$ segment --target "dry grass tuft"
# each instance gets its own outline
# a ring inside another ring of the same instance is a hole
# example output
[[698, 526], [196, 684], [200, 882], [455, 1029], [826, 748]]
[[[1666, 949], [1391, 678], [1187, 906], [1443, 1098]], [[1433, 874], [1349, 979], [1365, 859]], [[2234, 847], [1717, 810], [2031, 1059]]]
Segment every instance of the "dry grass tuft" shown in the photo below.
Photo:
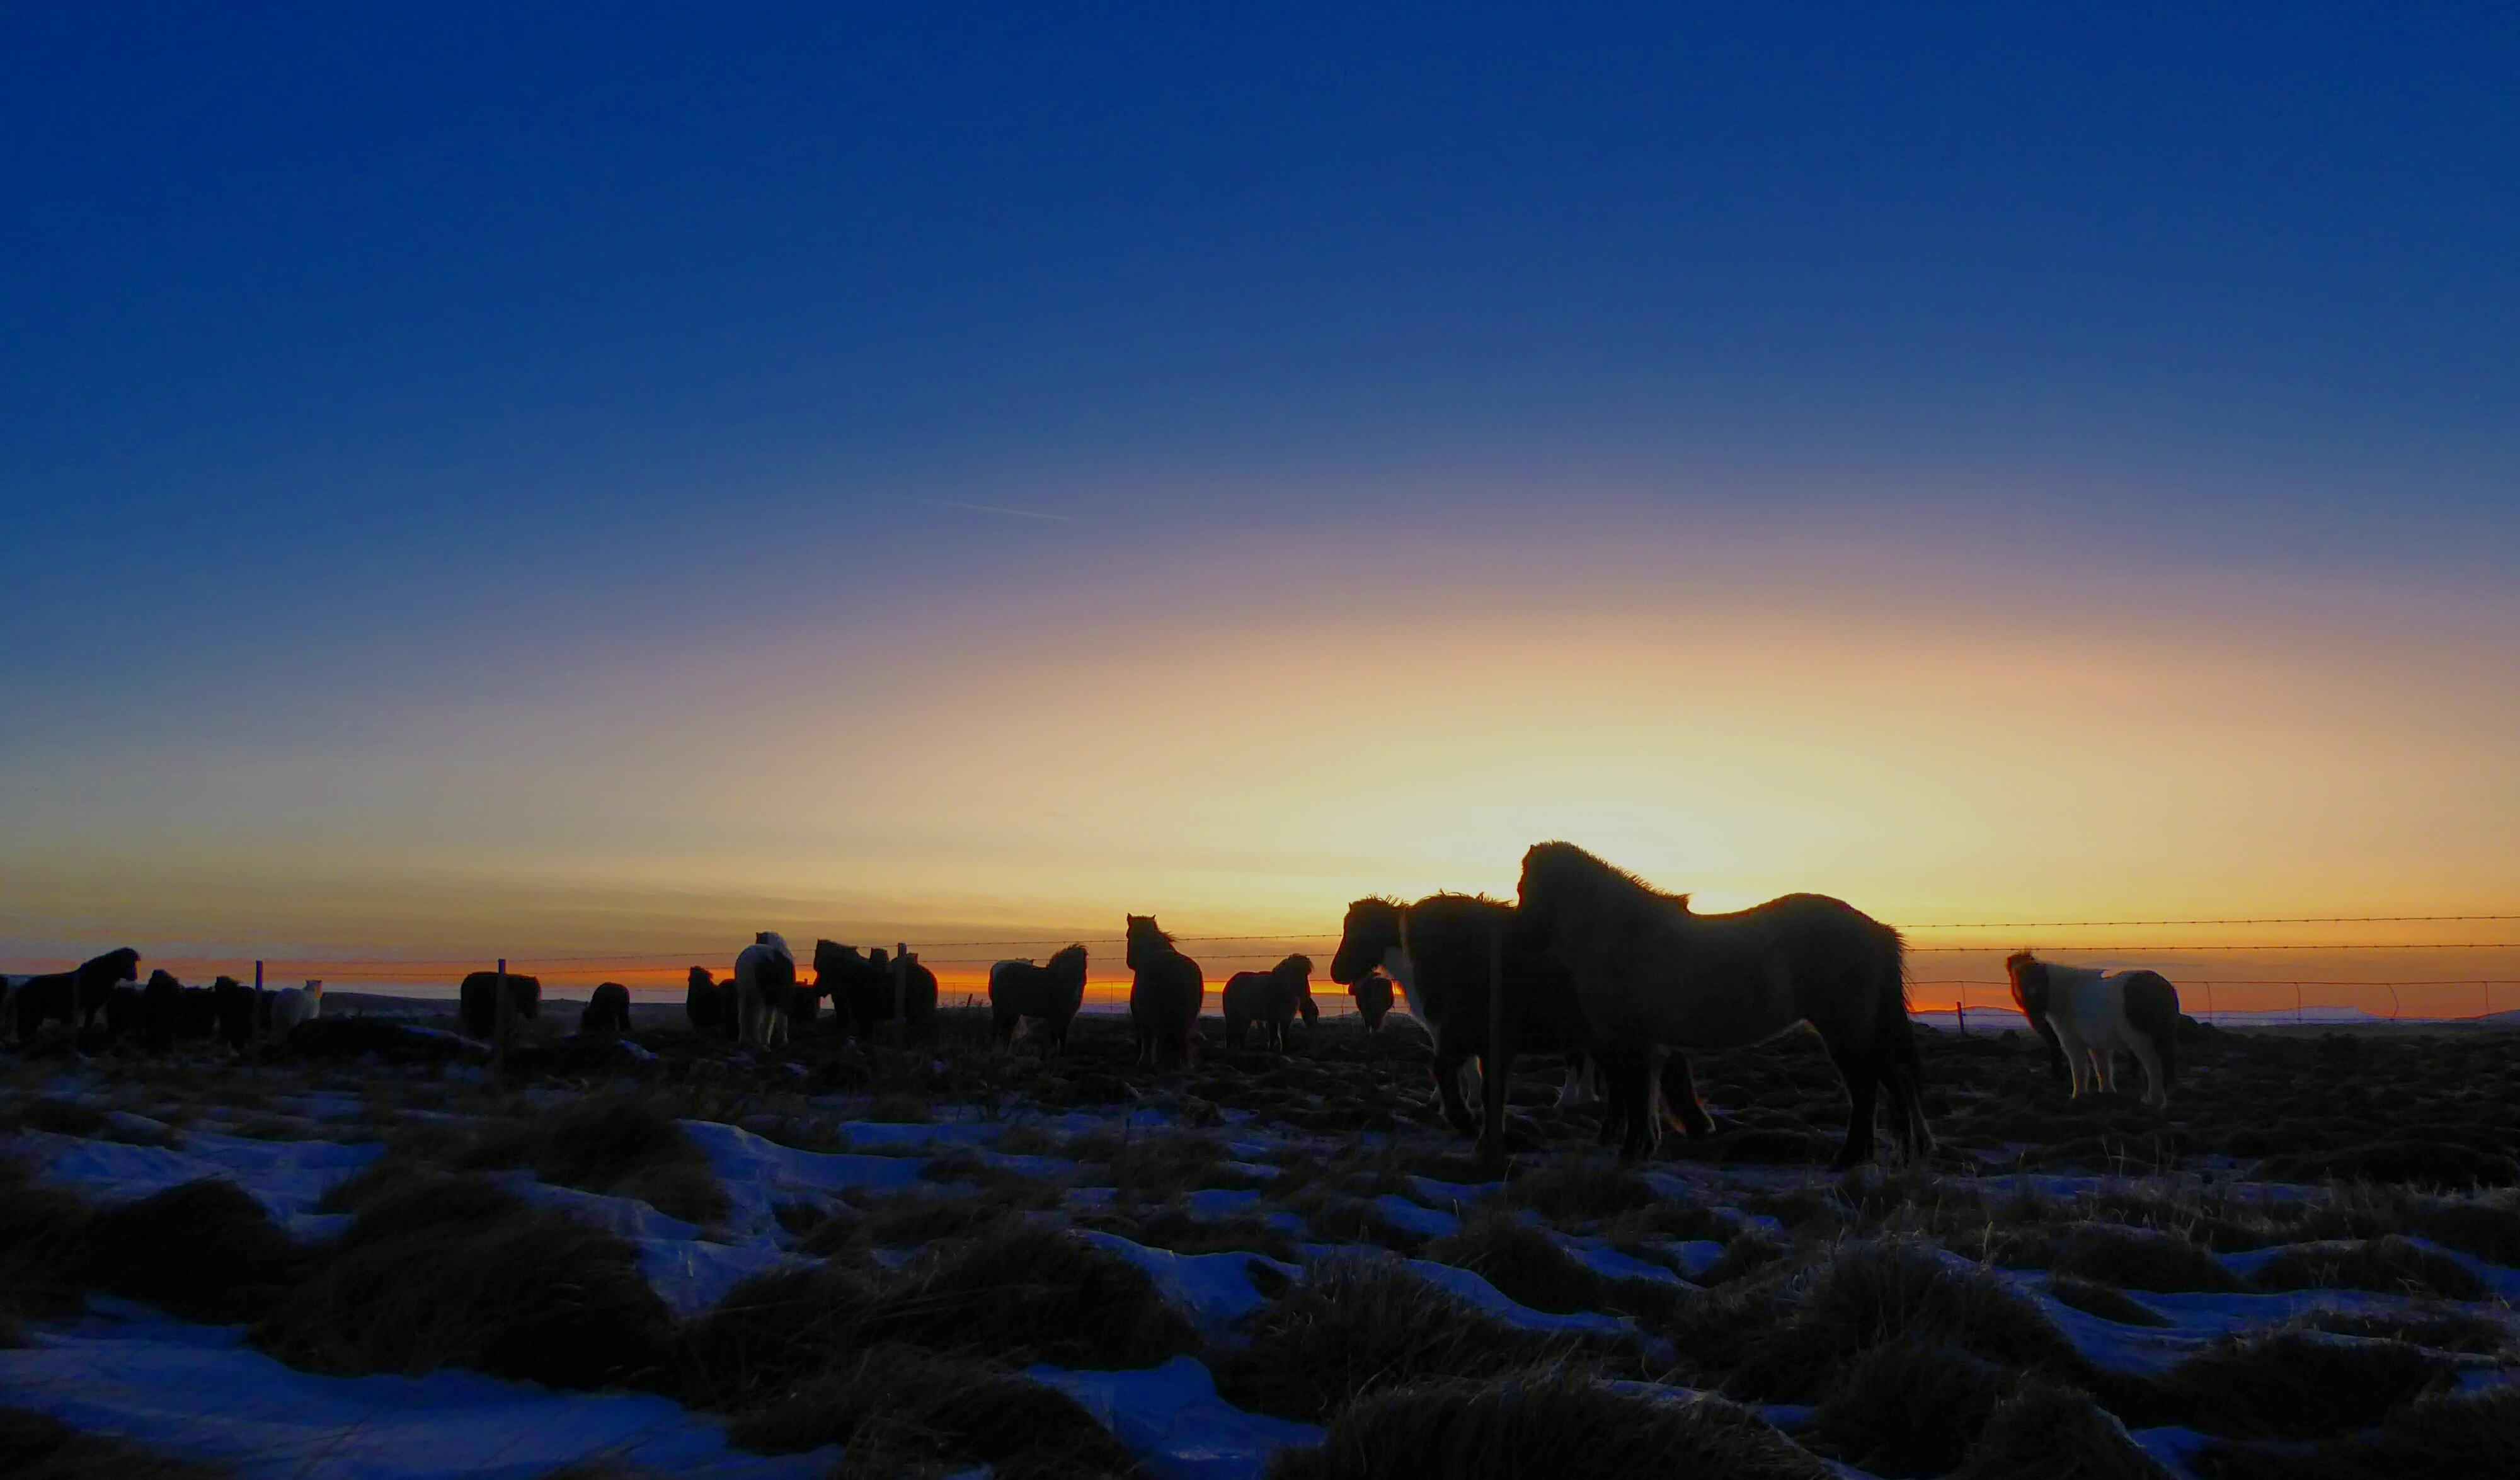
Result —
[[530, 1118], [487, 1121], [445, 1159], [459, 1170], [528, 1167], [544, 1182], [590, 1191], [642, 1198], [667, 1214], [698, 1225], [724, 1218], [730, 1205], [702, 1151], [682, 1133], [668, 1104], [654, 1096], [635, 1091], [583, 1096], [559, 1109]]
[[80, 1433], [50, 1416], [22, 1410], [0, 1409], [0, 1472], [19, 1480], [218, 1480], [231, 1472], [224, 1468], [175, 1459], [123, 1441]]
[[1628, 1373], [1642, 1370], [1636, 1343], [1524, 1331], [1494, 1321], [1393, 1262], [1358, 1258], [1314, 1265], [1310, 1278], [1251, 1318], [1246, 1345], [1217, 1357], [1214, 1364], [1219, 1392], [1238, 1407], [1309, 1421], [1322, 1421], [1370, 1387], [1432, 1377], [1490, 1379], [1536, 1365], [1566, 1361]]
[[2122, 1423], [2082, 1391], [2035, 1377], [2024, 1377], [1998, 1403], [1960, 1466], [1951, 1472], [1950, 1480], [2171, 1480], [2169, 1472], [2137, 1446]]
[[1986, 1425], [2007, 1386], [2007, 1374], [1998, 1366], [1957, 1349], [1900, 1341], [1873, 1348], [1850, 1364], [1815, 1415], [1811, 1437], [1824, 1452], [1881, 1476], [1935, 1475], [1956, 1467]]
[[2182, 1364], [2158, 1382], [2164, 1396], [2184, 1411], [2188, 1423], [2207, 1432], [2233, 1438], [2299, 1440], [2331, 1436], [2379, 1423], [2400, 1406], [2447, 1387], [2454, 1369], [2451, 1363], [2405, 1342], [2387, 1340], [2354, 1341], [2297, 1329], [2235, 1338]]
[[2454, 1260], [2401, 1235], [2393, 1234], [2371, 1239], [2304, 1244], [2285, 1249], [2257, 1271], [2251, 1282], [2259, 1289], [2356, 1288], [2461, 1300], [2483, 1300], [2493, 1293], [2485, 1281]]
[[899, 1345], [879, 1345], [855, 1352], [793, 1390], [737, 1417], [729, 1425], [729, 1439], [743, 1448], [772, 1453], [797, 1452], [836, 1443], [845, 1449], [837, 1480], [947, 1473], [984, 1465], [1009, 1480], [1075, 1480], [1130, 1474], [1134, 1461], [1103, 1426], [1067, 1397], [1050, 1387], [991, 1367]]
[[626, 1241], [555, 1212], [529, 1210], [507, 1192], [473, 1179], [417, 1177], [375, 1192], [338, 1247], [255, 1328], [255, 1344], [292, 1365], [318, 1371], [421, 1373], [454, 1365], [559, 1386], [587, 1387], [652, 1381], [663, 1359], [673, 1324]]
[[184, 1319], [206, 1322], [248, 1321], [272, 1306], [310, 1261], [257, 1201], [230, 1182], [205, 1178], [145, 1198], [98, 1210], [81, 1222], [62, 1249], [65, 1275], [77, 1282], [155, 1304]]
[[1484, 1205], [1471, 1211], [1457, 1233], [1428, 1245], [1425, 1257], [1474, 1272], [1518, 1303], [1546, 1312], [1617, 1311], [1665, 1319], [1689, 1296], [1686, 1290], [1651, 1280], [1608, 1278], [1574, 1258], [1547, 1233], [1507, 1208]]
[[1721, 1476], [1726, 1480], [1824, 1480], [1828, 1470], [1756, 1415], [1717, 1399], [1682, 1400], [1605, 1387], [1579, 1369], [1540, 1368], [1506, 1373], [1501, 1379], [1428, 1378], [1371, 1392], [1340, 1412], [1322, 1446], [1281, 1454], [1268, 1470], [1269, 1480], [1511, 1480], [1537, 1475], [1580, 1475], [1589, 1480], [1659, 1480], [1674, 1475]]

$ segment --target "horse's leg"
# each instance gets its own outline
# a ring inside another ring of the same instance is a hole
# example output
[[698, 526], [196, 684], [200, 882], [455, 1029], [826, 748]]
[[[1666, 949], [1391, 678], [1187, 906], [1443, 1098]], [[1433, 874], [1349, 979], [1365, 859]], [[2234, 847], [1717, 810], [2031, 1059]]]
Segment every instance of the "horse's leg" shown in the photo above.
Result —
[[2070, 1098], [2079, 1099], [2085, 1094], [2091, 1075], [2089, 1047], [2073, 1026], [2059, 1018], [2051, 1017], [2050, 1022], [2054, 1029], [2069, 1071]]
[[1823, 1044], [1840, 1075], [1850, 1102], [1849, 1120], [1844, 1142], [1831, 1166], [1842, 1171], [1871, 1159], [1874, 1154], [1876, 1106], [1881, 1073], [1872, 1045], [1823, 1035]]
[[1661, 1074], [1661, 1088], [1666, 1109], [1686, 1136], [1691, 1139], [1701, 1139], [1714, 1135], [1717, 1127], [1695, 1092], [1689, 1063], [1685, 1054], [1677, 1049], [1670, 1051]]
[[2166, 1106], [2166, 1079], [2157, 1050], [2148, 1035], [2138, 1032], [2130, 1035], [2130, 1047], [2144, 1072], [2146, 1088], [2142, 1102], [2157, 1110]]
[[1648, 1159], [1659, 1146], [1652, 1104], [1652, 1072], [1649, 1053], [1622, 1053], [1603, 1057], [1610, 1109], [1605, 1115], [1605, 1132], [1609, 1121], [1615, 1121], [1619, 1131], [1619, 1154], [1622, 1161]]
[[1458, 1035], [1448, 1034], [1440, 1024], [1435, 1031], [1435, 1046], [1431, 1069], [1444, 1118], [1459, 1134], [1476, 1135], [1477, 1122], [1465, 1102], [1460, 1077], [1469, 1055], [1460, 1045]]

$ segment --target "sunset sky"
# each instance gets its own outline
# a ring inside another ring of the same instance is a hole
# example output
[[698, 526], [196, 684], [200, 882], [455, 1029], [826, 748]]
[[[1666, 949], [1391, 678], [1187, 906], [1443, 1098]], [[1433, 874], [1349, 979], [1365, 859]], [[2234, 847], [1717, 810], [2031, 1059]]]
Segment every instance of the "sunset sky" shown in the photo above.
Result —
[[[2520, 912], [2520, 13], [2498, 7], [1478, 8], [624, 6], [597, 26], [492, 7], [96, 6], [0, 14], [0, 965], [16, 971], [120, 943], [178, 960], [729, 953], [754, 930], [939, 942], [1115, 933], [1124, 909], [1192, 933], [1316, 935], [1359, 893], [1511, 888], [1524, 846], [1562, 835], [1719, 909], [1811, 888], [1900, 923]], [[2520, 941], [2520, 922], [2024, 933], [2055, 945]], [[2520, 952], [2338, 956], [2335, 971], [2520, 978]]]

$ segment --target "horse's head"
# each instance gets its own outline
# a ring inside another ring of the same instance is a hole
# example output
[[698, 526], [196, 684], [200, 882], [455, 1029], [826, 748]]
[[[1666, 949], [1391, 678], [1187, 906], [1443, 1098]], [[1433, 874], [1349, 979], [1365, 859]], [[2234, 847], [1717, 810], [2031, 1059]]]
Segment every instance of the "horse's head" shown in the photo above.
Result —
[[2022, 951], [2009, 956], [2004, 963], [2014, 1003], [2034, 1024], [2044, 1020], [2048, 1012], [2049, 989], [2050, 985], [2047, 966], [2030, 952]]
[[777, 932], [764, 930], [756, 933], [755, 944], [772, 950], [780, 956], [788, 958], [792, 963], [793, 955], [783, 936]]
[[1129, 915], [1125, 917], [1126, 961], [1133, 970], [1141, 967], [1145, 963], [1161, 955], [1173, 944], [1173, 937], [1158, 926], [1154, 917]]
[[1314, 967], [1311, 959], [1299, 953], [1289, 955], [1273, 968], [1273, 973], [1299, 988], [1307, 986]]
[[865, 966], [865, 960], [856, 949], [828, 939], [818, 939], [813, 953], [812, 965], [818, 975], [837, 975], [848, 974]]
[[1400, 906], [1394, 901], [1376, 896], [1354, 901], [1348, 908], [1343, 922], [1341, 939], [1329, 970], [1332, 982], [1345, 986], [1356, 984], [1381, 964], [1388, 950], [1395, 949], [1401, 944]]
[[148, 990], [160, 992], [181, 989], [180, 981], [167, 971], [160, 968], [153, 970], [147, 984]]
[[1081, 987], [1087, 976], [1089, 961], [1088, 950], [1083, 944], [1072, 944], [1052, 955], [1044, 967], [1053, 980], [1063, 985], [1072, 984]]
[[77, 973], [84, 982], [110, 984], [132, 982], [138, 979], [137, 964], [141, 955], [135, 948], [124, 947], [109, 952], [82, 964]]
[[1570, 844], [1545, 841], [1526, 850], [1517, 883], [1517, 902], [1508, 942], [1520, 952], [1545, 953], [1554, 945], [1559, 931], [1559, 920], [1577, 863], [1587, 856]]
[[711, 972], [705, 967], [695, 965], [689, 968], [687, 979], [687, 986], [693, 990], [705, 990], [714, 986]]

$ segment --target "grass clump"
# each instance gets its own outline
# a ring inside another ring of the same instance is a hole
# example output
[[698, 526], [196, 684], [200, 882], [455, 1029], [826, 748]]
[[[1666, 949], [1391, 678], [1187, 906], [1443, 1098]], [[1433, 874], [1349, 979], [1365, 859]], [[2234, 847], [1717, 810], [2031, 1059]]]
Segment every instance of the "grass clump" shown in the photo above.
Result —
[[19, 1480], [218, 1480], [232, 1472], [220, 1467], [176, 1459], [120, 1440], [81, 1433], [48, 1415], [18, 1409], [0, 1409], [0, 1472]]
[[2512, 1328], [2493, 1318], [2450, 1306], [2408, 1311], [2374, 1312], [2317, 1309], [2301, 1313], [2282, 1323], [2284, 1327], [2369, 1339], [2398, 1340], [2440, 1351], [2486, 1355], [2503, 1351], [2512, 1341]]
[[1522, 1330], [1495, 1321], [1396, 1264], [1385, 1260], [1342, 1259], [1313, 1267], [1310, 1278], [1251, 1317], [1246, 1345], [1217, 1357], [1214, 1370], [1220, 1394], [1237, 1407], [1308, 1421], [1322, 1421], [1368, 1388], [1437, 1377], [1491, 1380], [1533, 1366], [1573, 1361], [1615, 1369], [1639, 1370], [1634, 1343]]
[[1960, 1465], [1950, 1472], [1950, 1480], [2171, 1480], [2170, 1473], [2135, 1443], [2122, 1423], [2081, 1390], [2033, 1376], [2020, 1378], [1996, 1406]]
[[1955, 1348], [1901, 1342], [1874, 1347], [1850, 1364], [1815, 1415], [1811, 1438], [1828, 1454], [1882, 1476], [1937, 1475], [1956, 1467], [1988, 1422], [2007, 1385], [2007, 1374], [1993, 1363]]
[[1290, 1263], [1302, 1262], [1301, 1243], [1290, 1233], [1249, 1213], [1216, 1220], [1195, 1219], [1178, 1203], [1167, 1204], [1090, 1213], [1077, 1218], [1078, 1225], [1117, 1234], [1140, 1244], [1180, 1253], [1253, 1252]]
[[2418, 1215], [2416, 1230], [2436, 1243], [2507, 1266], [2520, 1266], [2520, 1207], [2495, 1203], [2455, 1202], [2436, 1204]]
[[1514, 1206], [1529, 1208], [1551, 1222], [1583, 1223], [1649, 1209], [1664, 1201], [1641, 1176], [1619, 1165], [1589, 1156], [1569, 1156], [1513, 1179], [1506, 1188], [1506, 1199]]
[[65, 1273], [75, 1281], [158, 1306], [184, 1319], [205, 1322], [247, 1321], [272, 1306], [310, 1261], [258, 1202], [230, 1181], [208, 1178], [88, 1214], [64, 1244]]
[[2070, 1308], [2123, 1324], [2155, 1327], [2169, 1326], [2175, 1323], [2167, 1317], [2110, 1285], [2068, 1276], [2051, 1275], [2045, 1284], [2046, 1293]]
[[2166, 1293], [2196, 1291], [2223, 1292], [2240, 1289], [2240, 1281], [2215, 1260], [2212, 1254], [2178, 1232], [2145, 1231], [2084, 1223], [2067, 1229], [2051, 1247], [2047, 1267], [2054, 1274], [2130, 1289]]
[[569, 1388], [648, 1381], [662, 1362], [673, 1323], [624, 1240], [554, 1212], [530, 1210], [509, 1193], [476, 1179], [413, 1177], [374, 1194], [338, 1247], [254, 1330], [256, 1345], [291, 1365], [318, 1371], [421, 1373], [451, 1365]]
[[1610, 1279], [1576, 1259], [1548, 1233], [1506, 1208], [1482, 1207], [1469, 1213], [1458, 1233], [1427, 1246], [1426, 1257], [1476, 1273], [1509, 1298], [1539, 1311], [1561, 1314], [1585, 1311], [1624, 1311], [1666, 1316], [1687, 1297], [1678, 1287], [1644, 1279]]
[[1827, 1469], [1756, 1415], [1717, 1399], [1682, 1401], [1602, 1386], [1581, 1370], [1543, 1368], [1485, 1381], [1458, 1377], [1421, 1379], [1362, 1396], [1337, 1416], [1320, 1447], [1281, 1453], [1268, 1471], [1268, 1480], [1515, 1480], [1534, 1475], [1568, 1474], [1595, 1480], [1642, 1480], [1677, 1475], [1722, 1476], [1727, 1480], [1825, 1480]]
[[2261, 1289], [2348, 1288], [2406, 1293], [2458, 1300], [2483, 1300], [2493, 1293], [2486, 1282], [2452, 1258], [2394, 1233], [2373, 1239], [2301, 1244], [2283, 1250], [2257, 1271], [2251, 1282]]
[[860, 1349], [778, 1399], [736, 1416], [727, 1429], [732, 1444], [766, 1453], [797, 1452], [836, 1443], [845, 1453], [835, 1475], [841, 1480], [948, 1473], [984, 1465], [1008, 1480], [1073, 1480], [1132, 1473], [1133, 1459], [1099, 1421], [1055, 1388], [989, 1367], [897, 1344]]
[[817, 1378], [870, 1345], [887, 1343], [1005, 1365], [1046, 1362], [1072, 1368], [1144, 1368], [1192, 1348], [1194, 1333], [1135, 1265], [1060, 1231], [1012, 1223], [948, 1248], [908, 1272], [888, 1278], [832, 1268], [776, 1272], [744, 1282], [685, 1331], [678, 1355], [676, 1384], [692, 1403], [741, 1409]]
[[666, 1106], [654, 1097], [631, 1091], [586, 1096], [534, 1118], [488, 1122], [447, 1159], [458, 1170], [528, 1167], [544, 1182], [594, 1192], [640, 1198], [675, 1218], [701, 1225], [725, 1218], [730, 1202], [700, 1149], [683, 1133]]
[[2353, 1341], [2302, 1330], [2278, 1330], [2229, 1340], [2181, 1364], [2158, 1382], [2163, 1394], [2183, 1411], [2191, 1426], [2225, 1437], [2292, 1440], [2320, 1438], [2377, 1424], [2400, 1406], [2449, 1385], [2453, 1364], [2399, 1340]]
[[2228, 1444], [2209, 1449], [2197, 1458], [2196, 1467], [2213, 1480], [2504, 1480], [2520, 1451], [2520, 1388], [2504, 1386], [2470, 1395], [2425, 1397], [2388, 1415], [2377, 1430], [2330, 1439], [2305, 1455], [2299, 1446], [2265, 1447]]
[[1951, 1347], [2009, 1368], [2057, 1372], [2079, 1372], [2081, 1361], [2053, 1323], [1992, 1276], [1915, 1239], [1872, 1239], [1841, 1246], [1828, 1260], [1782, 1277], [1764, 1277], [1738, 1298], [1690, 1309], [1683, 1319], [1682, 1351], [1738, 1352], [1739, 1360], [1724, 1377], [1725, 1390], [1757, 1397], [1807, 1401], [1823, 1395], [1848, 1363], [1863, 1352], [1896, 1341]]

